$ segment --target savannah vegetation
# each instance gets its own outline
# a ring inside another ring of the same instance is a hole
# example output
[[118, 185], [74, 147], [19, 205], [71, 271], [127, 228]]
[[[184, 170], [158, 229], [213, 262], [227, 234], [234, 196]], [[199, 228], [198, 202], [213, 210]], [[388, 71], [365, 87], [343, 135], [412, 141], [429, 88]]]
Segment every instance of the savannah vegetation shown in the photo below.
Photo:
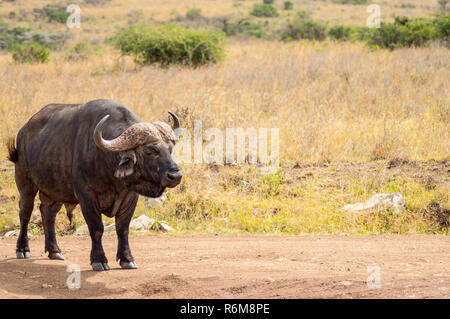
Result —
[[[19, 128], [44, 105], [55, 102], [82, 103], [98, 98], [113, 99], [129, 107], [144, 121], [166, 119], [167, 109], [176, 112], [185, 127], [192, 129], [194, 120], [202, 120], [204, 127], [280, 128], [280, 169], [270, 174], [261, 174], [259, 166], [246, 164], [236, 165], [181, 164], [184, 176], [180, 186], [167, 192], [167, 199], [161, 207], [146, 208], [144, 197], [140, 199], [135, 215], [146, 214], [158, 221], [166, 221], [180, 233], [267, 233], [290, 234], [315, 233], [351, 234], [384, 233], [447, 233], [450, 206], [449, 167], [449, 87], [450, 69], [448, 8], [439, 1], [405, 0], [375, 1], [381, 8], [381, 29], [366, 28], [366, 1], [252, 0], [148, 1], [89, 0], [69, 2], [79, 4], [82, 10], [81, 28], [68, 30], [64, 22], [68, 17], [64, 6], [45, 0], [27, 1], [0, 1], [0, 141], [16, 135]], [[15, 229], [18, 224], [18, 195], [14, 180], [14, 166], [6, 160], [6, 147], [0, 147], [0, 230]], [[377, 192], [400, 192], [406, 199], [406, 212], [397, 215], [388, 211], [358, 215], [348, 215], [339, 209], [346, 204], [364, 201]], [[57, 228], [60, 234], [70, 233], [64, 213], [59, 215]], [[29, 232], [39, 235], [43, 231], [34, 225]], [[82, 216], [77, 208], [77, 225], [83, 224]]]

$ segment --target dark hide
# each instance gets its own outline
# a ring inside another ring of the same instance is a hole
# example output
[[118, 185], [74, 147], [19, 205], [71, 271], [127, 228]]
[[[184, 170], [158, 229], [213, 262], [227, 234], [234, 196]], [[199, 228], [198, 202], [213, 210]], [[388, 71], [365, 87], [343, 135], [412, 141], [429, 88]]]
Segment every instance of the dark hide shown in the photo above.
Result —
[[108, 140], [116, 138], [130, 126], [141, 121], [128, 108], [110, 100], [95, 100], [84, 104], [52, 104], [45, 107], [31, 118], [18, 133], [16, 149], [13, 141], [8, 141], [9, 158], [15, 163], [15, 173], [16, 183], [20, 193], [20, 218], [21, 228], [17, 244], [17, 253], [29, 252], [27, 228], [37, 192], [40, 194], [45, 236], [45, 249], [49, 254], [60, 253], [55, 234], [55, 217], [63, 203], [72, 208], [79, 203], [92, 240], [91, 263], [108, 264], [101, 242], [103, 231], [101, 213], [111, 217], [115, 216], [118, 241], [117, 259], [123, 262], [134, 262], [128, 243], [128, 228], [137, 203], [139, 194], [150, 197], [159, 197], [167, 187], [175, 187], [180, 181], [182, 176], [171, 156], [173, 142], [163, 140], [147, 145], [139, 146], [133, 150], [118, 152], [109, 152], [98, 149], [93, 140], [94, 128], [103, 117], [110, 114], [103, 131], [103, 138]]

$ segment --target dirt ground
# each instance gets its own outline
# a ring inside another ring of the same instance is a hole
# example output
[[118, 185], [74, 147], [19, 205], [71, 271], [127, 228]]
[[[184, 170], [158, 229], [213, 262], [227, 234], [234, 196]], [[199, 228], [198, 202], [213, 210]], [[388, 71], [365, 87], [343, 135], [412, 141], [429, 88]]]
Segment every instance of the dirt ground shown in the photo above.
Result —
[[[30, 238], [31, 258], [27, 260], [15, 260], [15, 238], [4, 238], [0, 240], [0, 298], [450, 298], [450, 241], [449, 236], [397, 235], [338, 236], [332, 235], [281, 236], [247, 235], [189, 236], [131, 236], [131, 248], [140, 269], [134, 270], [122, 270], [114, 259], [116, 248], [116, 236], [110, 235], [104, 237], [104, 246], [112, 270], [105, 272], [91, 272], [89, 261], [90, 239], [86, 236], [79, 237], [71, 236], [59, 238], [59, 244], [66, 258], [65, 262], [48, 260], [43, 251], [44, 238], [40, 236]], [[78, 264], [80, 268], [81, 289], [69, 290], [66, 285], [68, 276], [67, 265]], [[368, 286], [367, 281], [373, 285], [371, 290]], [[380, 281], [376, 280], [378, 270]]]

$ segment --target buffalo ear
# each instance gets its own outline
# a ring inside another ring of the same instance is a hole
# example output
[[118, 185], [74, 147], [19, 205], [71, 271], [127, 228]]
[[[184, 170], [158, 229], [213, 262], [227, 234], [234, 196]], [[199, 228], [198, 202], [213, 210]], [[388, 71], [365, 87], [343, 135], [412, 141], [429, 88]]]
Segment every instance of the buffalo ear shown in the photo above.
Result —
[[114, 175], [117, 178], [121, 178], [129, 176], [133, 174], [134, 172], [134, 166], [136, 162], [136, 155], [134, 151], [135, 150], [129, 150], [131, 151], [120, 152], [120, 161]]

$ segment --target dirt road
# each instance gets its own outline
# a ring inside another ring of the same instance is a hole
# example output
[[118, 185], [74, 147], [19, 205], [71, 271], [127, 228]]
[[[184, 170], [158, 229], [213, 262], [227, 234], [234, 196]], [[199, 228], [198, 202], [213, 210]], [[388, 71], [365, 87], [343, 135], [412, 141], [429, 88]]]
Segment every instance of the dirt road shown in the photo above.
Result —
[[[139, 266], [139, 270], [121, 270], [115, 261], [116, 239], [113, 235], [104, 237], [104, 247], [112, 269], [107, 272], [94, 272], [90, 270], [89, 260], [90, 238], [70, 236], [59, 238], [59, 244], [66, 257], [65, 261], [49, 261], [43, 251], [44, 237], [32, 237], [30, 241], [31, 260], [15, 260], [15, 238], [4, 238], [0, 240], [0, 298], [425, 298], [450, 298], [450, 240], [449, 236], [395, 235], [363, 236], [266, 236], [246, 235], [192, 236], [135, 236], [131, 238], [132, 251]], [[68, 277], [67, 265], [78, 264], [81, 268], [81, 289], [69, 290], [65, 284]], [[379, 269], [381, 288], [368, 289], [367, 280], [376, 288], [376, 277]]]

